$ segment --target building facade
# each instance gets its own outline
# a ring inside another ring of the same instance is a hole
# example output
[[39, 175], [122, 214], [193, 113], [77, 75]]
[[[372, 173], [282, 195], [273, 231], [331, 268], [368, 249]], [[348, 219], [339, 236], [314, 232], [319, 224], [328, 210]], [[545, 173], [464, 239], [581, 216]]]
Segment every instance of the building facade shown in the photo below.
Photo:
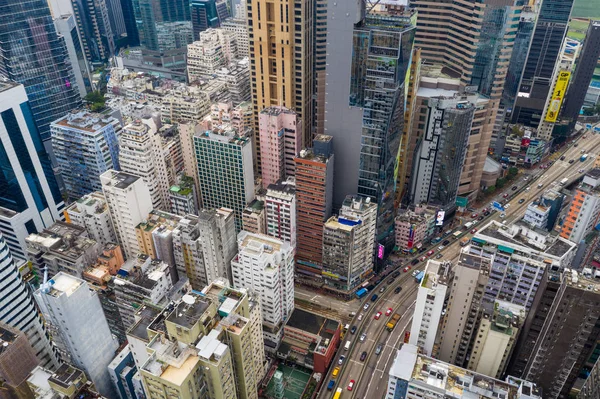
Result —
[[584, 176], [583, 180], [576, 190], [567, 214], [563, 222], [560, 235], [564, 238], [576, 243], [579, 243], [597, 225], [600, 215], [600, 169], [596, 168], [591, 170]]
[[294, 248], [296, 247], [297, 207], [295, 179], [268, 185], [265, 198], [266, 216], [266, 234], [268, 235], [290, 243]]

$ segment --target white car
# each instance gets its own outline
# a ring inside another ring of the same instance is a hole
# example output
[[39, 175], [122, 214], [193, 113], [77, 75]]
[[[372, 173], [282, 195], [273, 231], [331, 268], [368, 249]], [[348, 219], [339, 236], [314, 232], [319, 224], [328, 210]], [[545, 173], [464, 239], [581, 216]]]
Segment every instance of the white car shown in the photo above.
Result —
[[338, 361], [338, 365], [340, 365], [340, 367], [343, 363], [345, 359], [345, 356], [343, 355], [341, 356], [340, 357]]
[[530, 187], [528, 187], [524, 190], [527, 191], [531, 190], [530, 189]]
[[367, 301], [367, 304], [366, 302], [363, 308], [365, 311], [370, 307], [370, 305]]
[[360, 336], [360, 339], [359, 337], [360, 342], [364, 342], [367, 336], [367, 335], [368, 334], [364, 333]]
[[359, 321], [361, 321], [363, 317], [363, 316], [362, 312], [360, 315], [359, 313], [358, 320]]
[[527, 176], [526, 176], [524, 177], [524, 181], [526, 181], [530, 178]]
[[500, 216], [501, 218], [505, 218], [506, 216], [506, 214], [505, 213], [501, 213]]

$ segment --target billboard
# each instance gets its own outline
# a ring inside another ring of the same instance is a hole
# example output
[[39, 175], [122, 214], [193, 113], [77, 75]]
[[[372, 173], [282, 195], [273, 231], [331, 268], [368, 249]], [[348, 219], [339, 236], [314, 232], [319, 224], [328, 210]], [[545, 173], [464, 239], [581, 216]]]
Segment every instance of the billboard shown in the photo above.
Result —
[[455, 202], [456, 206], [460, 207], [465, 208], [468, 206], [468, 198], [466, 197], [457, 196]]
[[385, 248], [382, 244], [378, 244], [378, 257], [379, 259], [383, 259], [384, 255]]
[[412, 248], [414, 244], [414, 224], [411, 224], [409, 230], [409, 232], [407, 246], [408, 249], [412, 249]]
[[570, 76], [570, 71], [561, 70], [558, 75], [555, 87], [547, 111], [545, 118], [545, 122], [556, 122], [558, 115], [564, 96], [565, 92], [567, 88]]
[[445, 213], [445, 211], [441, 210], [437, 212], [436, 221], [436, 226], [442, 226], [444, 221]]

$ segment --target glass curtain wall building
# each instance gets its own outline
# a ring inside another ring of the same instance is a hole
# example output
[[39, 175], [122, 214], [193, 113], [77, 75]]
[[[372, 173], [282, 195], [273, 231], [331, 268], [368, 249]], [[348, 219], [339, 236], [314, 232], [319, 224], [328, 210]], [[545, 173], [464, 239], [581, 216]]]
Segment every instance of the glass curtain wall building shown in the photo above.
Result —
[[140, 42], [143, 47], [150, 50], [159, 51], [160, 50], [158, 34], [163, 25], [174, 22], [191, 21], [190, 0], [132, 0], [133, 11]]
[[0, 74], [19, 83], [24, 85], [34, 119], [42, 139], [45, 141], [50, 138], [50, 123], [82, 105], [81, 99], [64, 40], [57, 32], [46, 0], [0, 0]]
[[394, 243], [394, 196], [398, 162], [397, 158], [402, 130], [405, 105], [405, 81], [410, 63], [415, 31], [414, 10], [406, 9], [398, 12], [367, 14], [364, 20], [356, 25], [353, 34], [353, 44], [349, 101], [350, 107], [358, 107], [362, 109], [361, 146], [358, 164], [358, 194], [372, 199], [378, 203], [377, 241], [386, 247], [386, 252], [392, 250]]

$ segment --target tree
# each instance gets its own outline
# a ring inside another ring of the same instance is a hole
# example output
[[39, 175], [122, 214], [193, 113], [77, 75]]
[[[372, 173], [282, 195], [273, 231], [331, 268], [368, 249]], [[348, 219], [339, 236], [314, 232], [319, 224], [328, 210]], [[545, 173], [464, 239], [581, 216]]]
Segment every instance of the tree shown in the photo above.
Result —
[[105, 98], [100, 91], [94, 91], [87, 94], [84, 100], [88, 103], [91, 110], [91, 111], [95, 112], [99, 111], [103, 109], [105, 105]]
[[506, 183], [506, 179], [504, 178], [498, 178], [496, 182], [496, 187], [500, 189], [504, 187]]
[[496, 186], [492, 185], [492, 186], [487, 187], [485, 191], [485, 192], [489, 194], [489, 193], [493, 193], [496, 189]]
[[511, 178], [515, 177], [518, 173], [518, 168], [514, 167], [510, 167], [508, 171], [508, 176]]

